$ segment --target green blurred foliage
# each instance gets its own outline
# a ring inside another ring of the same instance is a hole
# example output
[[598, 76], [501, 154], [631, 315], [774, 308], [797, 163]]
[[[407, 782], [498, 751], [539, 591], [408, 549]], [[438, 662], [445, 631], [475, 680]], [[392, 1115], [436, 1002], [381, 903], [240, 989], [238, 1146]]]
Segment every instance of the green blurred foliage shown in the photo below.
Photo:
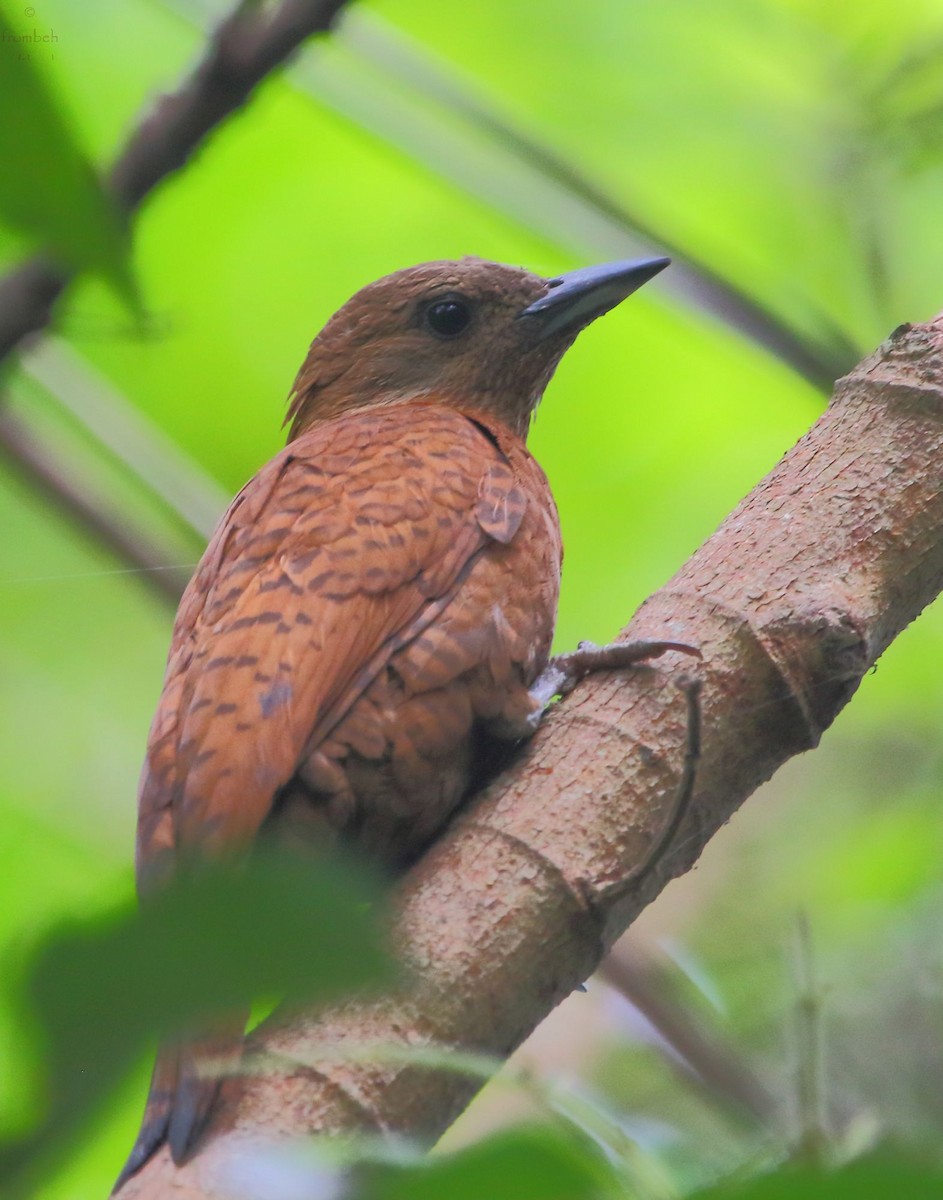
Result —
[[943, 1174], [894, 1159], [886, 1155], [862, 1160], [830, 1173], [817, 1169], [791, 1167], [740, 1185], [723, 1185], [695, 1193], [691, 1200], [886, 1200], [894, 1195], [905, 1196], [909, 1200], [936, 1200], [943, 1192]]
[[325, 858], [287, 856], [269, 848], [241, 865], [209, 865], [159, 891], [140, 912], [130, 899], [95, 917], [64, 922], [46, 934], [22, 968], [17, 1000], [19, 1029], [34, 1030], [41, 1075], [34, 1083], [39, 1119], [14, 1141], [0, 1144], [0, 1179], [48, 1171], [126, 1077], [155, 1036], [169, 1038], [204, 1028], [216, 1013], [248, 1012], [255, 1001], [323, 1002], [393, 981], [392, 965], [382, 950], [377, 914], [382, 909], [378, 890], [354, 864]]
[[[296, 70], [272, 78], [179, 175], [157, 190], [134, 225], [134, 264], [149, 320], [138, 330], [109, 288], [87, 276], [71, 290], [57, 325], [71, 348], [138, 413], [232, 492], [280, 445], [284, 399], [308, 343], [332, 311], [365, 281], [420, 260], [474, 253], [549, 273], [620, 253], [622, 231], [562, 194], [532, 166], [523, 172], [508, 147], [437, 101], [419, 70], [406, 82], [393, 68], [400, 43], [515, 128], [550, 145], [661, 241], [730, 282], [812, 344], [870, 348], [900, 321], [924, 319], [942, 307], [943, 13], [937, 0], [591, 0], [443, 5], [433, 0], [361, 0], [330, 43], [310, 47]], [[673, 1071], [663, 1049], [631, 1028], [604, 1053], [594, 1083], [631, 1138], [668, 1173], [674, 1193], [779, 1162], [796, 1142], [793, 970], [784, 949], [800, 904], [813, 924], [827, 1053], [824, 1087], [836, 1162], [887, 1131], [939, 1161], [942, 959], [939, 935], [941, 649], [943, 625], [936, 605], [896, 642], [814, 754], [790, 764], [706, 854], [702, 871], [668, 891], [681, 998], [758, 1063], [785, 1112], [777, 1129], [746, 1129]], [[813, 421], [824, 398], [779, 361], [656, 283], [582, 336], [552, 382], [531, 439], [559, 500], [567, 549], [558, 643], [610, 636]], [[0, 942], [19, 951], [62, 915], [88, 920], [130, 899], [135, 783], [158, 690], [172, 614], [145, 582], [98, 548], [1, 466], [0, 661]], [[31, 45], [28, 76], [16, 44], [0, 41], [0, 116], [30, 90], [36, 141], [24, 151], [22, 110], [1, 121], [0, 265], [13, 266], [29, 238], [50, 238], [64, 256], [114, 277], [127, 264], [82, 157], [107, 165], [136, 117], [195, 61], [211, 7], [195, 0], [42, 0], [32, 17], [4, 0], [13, 33], [56, 31], [58, 42]], [[115, 1096], [78, 1154], [42, 1194], [52, 1200], [104, 1194], [134, 1135], [145, 1078]], [[0, 993], [0, 1128], [22, 1133], [37, 1113], [34, 1048]], [[36, 386], [27, 364], [11, 381], [9, 404], [68, 447], [75, 432], [53, 395]], [[112, 466], [82, 443], [91, 476], [111, 487]], [[139, 481], [125, 481], [129, 508], [155, 508]], [[191, 535], [180, 562], [195, 562], [201, 546]]]
[[500, 1135], [456, 1153], [421, 1159], [413, 1163], [367, 1166], [358, 1171], [353, 1191], [360, 1200], [472, 1200], [486, 1196], [491, 1200], [603, 1200], [616, 1195], [617, 1177], [596, 1146], [546, 1131], [522, 1131]]
[[71, 268], [100, 272], [135, 309], [139, 301], [129, 267], [129, 239], [92, 166], [74, 137], [61, 103], [47, 81], [42, 59], [52, 56], [58, 35], [45, 29], [22, 29], [23, 21], [12, 22], [0, 8], [0, 47], [4, 51], [0, 82], [0, 217], [10, 228], [24, 234], [34, 245], [47, 250]]

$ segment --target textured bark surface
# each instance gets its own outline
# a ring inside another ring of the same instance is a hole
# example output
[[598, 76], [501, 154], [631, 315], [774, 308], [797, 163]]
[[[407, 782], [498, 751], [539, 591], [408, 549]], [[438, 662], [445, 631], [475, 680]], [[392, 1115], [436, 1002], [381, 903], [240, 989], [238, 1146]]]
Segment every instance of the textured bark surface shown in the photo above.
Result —
[[402, 883], [396, 936], [413, 973], [409, 991], [381, 1002], [266, 1024], [252, 1039], [255, 1049], [313, 1065], [232, 1080], [202, 1150], [178, 1172], [163, 1151], [120, 1191], [123, 1198], [226, 1196], [234, 1160], [251, 1142], [324, 1131], [373, 1130], [431, 1139], [443, 1131], [480, 1085], [455, 1075], [407, 1066], [382, 1066], [318, 1058], [318, 1047], [438, 1043], [503, 1055], [514, 1049], [552, 1008], [595, 969], [606, 950], [670, 878], [689, 869], [709, 839], [750, 793], [792, 755], [813, 746], [886, 646], [943, 588], [943, 317], [927, 325], [902, 328], [838, 385], [828, 411], [667, 585], [641, 607], [625, 636], [690, 642], [703, 652], [703, 747], [693, 802], [681, 834], [653, 870], [644, 870], [649, 850], [670, 818], [684, 751], [685, 703], [674, 683], [691, 661], [668, 654], [653, 667], [590, 679], [557, 708], [514, 766], [470, 806]]

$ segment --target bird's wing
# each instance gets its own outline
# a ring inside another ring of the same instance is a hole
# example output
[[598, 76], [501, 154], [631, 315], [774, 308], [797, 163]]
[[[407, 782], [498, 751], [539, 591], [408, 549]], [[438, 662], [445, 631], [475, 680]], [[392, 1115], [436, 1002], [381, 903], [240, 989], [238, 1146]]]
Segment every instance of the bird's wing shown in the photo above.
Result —
[[272, 460], [239, 494], [224, 517], [182, 601], [176, 623], [162, 696], [152, 728], [141, 788], [138, 839], [138, 878], [144, 891], [170, 871], [180, 854], [216, 854], [248, 845], [269, 811], [275, 794], [294, 774], [303, 748], [311, 748], [339, 721], [400, 646], [420, 633], [444, 609], [484, 548], [492, 541], [510, 542], [523, 517], [527, 499], [504, 455], [479, 427], [455, 411], [431, 406], [356, 412], [308, 432]]

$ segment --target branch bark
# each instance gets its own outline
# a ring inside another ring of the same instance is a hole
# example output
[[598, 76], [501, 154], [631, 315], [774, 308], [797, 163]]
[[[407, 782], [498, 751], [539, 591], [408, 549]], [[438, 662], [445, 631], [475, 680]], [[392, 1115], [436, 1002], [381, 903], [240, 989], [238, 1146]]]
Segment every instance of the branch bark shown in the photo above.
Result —
[[928, 325], [903, 327], [841, 382], [826, 413], [664, 588], [647, 600], [624, 633], [627, 638], [689, 641], [703, 650], [703, 745], [695, 792], [685, 825], [654, 870], [639, 872], [671, 813], [684, 751], [684, 701], [673, 682], [691, 663], [669, 654], [654, 668], [591, 678], [559, 705], [514, 765], [464, 811], [401, 885], [395, 936], [412, 973], [409, 988], [381, 1000], [267, 1022], [251, 1039], [252, 1050], [306, 1065], [229, 1080], [209, 1135], [196, 1157], [178, 1172], [161, 1153], [119, 1193], [123, 1200], [171, 1195], [189, 1200], [226, 1195], [233, 1155], [260, 1141], [310, 1134], [367, 1131], [431, 1139], [441, 1133], [480, 1085], [475, 1081], [417, 1066], [343, 1061], [322, 1053], [376, 1043], [409, 1047], [432, 1043], [504, 1056], [520, 1043], [552, 1007], [592, 973], [617, 937], [671, 878], [690, 868], [713, 833], [790, 756], [813, 747], [885, 647], [943, 588], [943, 315]]

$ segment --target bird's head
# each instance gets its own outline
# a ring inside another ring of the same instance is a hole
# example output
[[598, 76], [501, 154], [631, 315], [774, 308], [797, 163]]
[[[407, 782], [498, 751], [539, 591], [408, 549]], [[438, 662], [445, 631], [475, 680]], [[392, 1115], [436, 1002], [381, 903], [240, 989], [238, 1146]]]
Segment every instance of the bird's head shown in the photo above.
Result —
[[619, 262], [578, 270], [548, 279], [517, 268], [468, 257], [458, 261], [431, 262], [396, 272], [362, 288], [332, 317], [314, 341], [293, 385], [287, 421], [291, 421], [290, 441], [315, 423], [354, 409], [428, 398], [462, 410], [491, 414], [524, 437], [540, 397], [560, 359], [582, 328], [610, 309], [668, 265], [668, 258]]

